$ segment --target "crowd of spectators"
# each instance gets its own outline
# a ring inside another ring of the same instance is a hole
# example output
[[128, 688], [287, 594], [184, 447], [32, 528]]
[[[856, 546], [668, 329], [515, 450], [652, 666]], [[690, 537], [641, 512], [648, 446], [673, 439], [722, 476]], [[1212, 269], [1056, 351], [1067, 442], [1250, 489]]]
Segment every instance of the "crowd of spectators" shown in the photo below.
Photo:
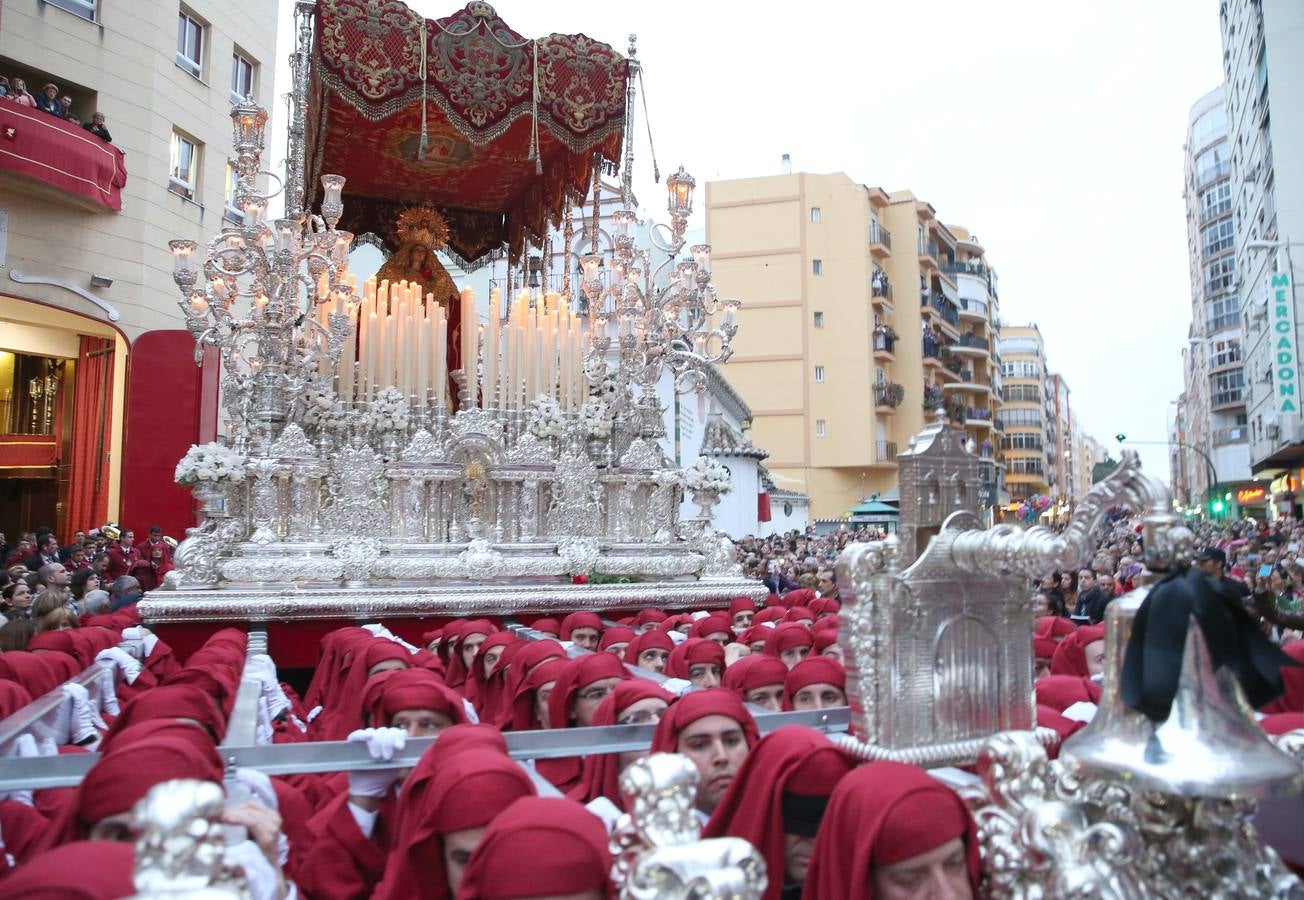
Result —
[[0, 574], [0, 612], [6, 621], [0, 628], [0, 650], [23, 649], [34, 634], [73, 627], [80, 616], [112, 612], [134, 603], [147, 591], [160, 586], [171, 569], [176, 540], [163, 535], [161, 527], [151, 527], [149, 536], [137, 545], [132, 532], [110, 525], [88, 532], [76, 531], [70, 544], [60, 547], [53, 529], [46, 527], [21, 535], [11, 546], [0, 532], [0, 556], [4, 561]]
[[29, 92], [24, 79], [15, 77], [12, 81], [4, 76], [0, 76], [0, 101], [6, 101], [33, 108], [82, 127], [106, 142], [112, 142], [111, 135], [106, 126], [105, 114], [97, 110], [92, 113], [89, 121], [84, 122], [72, 111], [73, 99], [66, 94], [61, 95], [58, 85], [51, 83], [45, 84], [38, 96]]

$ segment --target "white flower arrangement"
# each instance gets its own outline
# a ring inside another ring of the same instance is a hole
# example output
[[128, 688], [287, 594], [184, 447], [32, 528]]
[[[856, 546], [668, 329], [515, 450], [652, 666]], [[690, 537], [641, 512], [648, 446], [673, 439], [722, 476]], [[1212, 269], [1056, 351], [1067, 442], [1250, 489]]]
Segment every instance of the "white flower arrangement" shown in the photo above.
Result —
[[528, 426], [529, 432], [539, 439], [561, 438], [565, 432], [565, 422], [560, 406], [552, 396], [545, 394], [540, 394], [530, 402], [528, 410]]
[[611, 435], [614, 423], [614, 416], [610, 405], [600, 397], [592, 396], [582, 406], [580, 412], [581, 421], [585, 432], [590, 438], [605, 439]]
[[245, 459], [234, 450], [219, 443], [210, 443], [201, 445], [192, 445], [176, 467], [173, 479], [179, 484], [192, 485], [202, 482], [241, 482], [245, 476]]
[[307, 388], [303, 394], [304, 411], [301, 419], [305, 425], [312, 427], [329, 428], [335, 412], [335, 401], [328, 393], [314, 388]]
[[370, 405], [371, 426], [376, 431], [382, 433], [406, 431], [408, 425], [409, 412], [407, 400], [399, 389], [391, 385], [380, 390]]
[[698, 457], [693, 465], [684, 469], [684, 483], [692, 491], [712, 492], [722, 495], [729, 493], [733, 487], [729, 470], [722, 464], [706, 457]]

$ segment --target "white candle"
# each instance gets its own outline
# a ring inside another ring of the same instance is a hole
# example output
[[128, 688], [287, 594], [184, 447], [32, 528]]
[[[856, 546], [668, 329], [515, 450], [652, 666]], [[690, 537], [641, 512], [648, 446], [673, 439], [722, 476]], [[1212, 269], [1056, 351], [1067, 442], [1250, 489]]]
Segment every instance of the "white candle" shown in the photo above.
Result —
[[487, 339], [484, 349], [485, 359], [485, 383], [484, 394], [486, 406], [498, 406], [498, 390], [500, 342], [499, 338], [500, 316], [499, 306], [500, 300], [500, 292], [496, 287], [490, 290], [489, 309], [489, 317]]
[[442, 306], [438, 309], [434, 325], [436, 381], [435, 388], [438, 406], [444, 410], [447, 406], [447, 373], [446, 369], [447, 355], [447, 330], [444, 310]]
[[340, 381], [338, 391], [339, 398], [347, 403], [353, 399], [355, 372], [355, 364], [358, 336], [359, 314], [360, 305], [353, 304], [349, 312], [349, 333], [344, 343], [340, 364]]

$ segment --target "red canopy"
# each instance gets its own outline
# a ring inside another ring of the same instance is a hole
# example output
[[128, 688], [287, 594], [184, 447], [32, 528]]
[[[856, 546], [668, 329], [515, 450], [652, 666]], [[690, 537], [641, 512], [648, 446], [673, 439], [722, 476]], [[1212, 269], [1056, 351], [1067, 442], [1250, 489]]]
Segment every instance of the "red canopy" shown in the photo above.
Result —
[[427, 21], [397, 0], [318, 0], [306, 135], [308, 191], [315, 195], [322, 173], [346, 176], [344, 227], [356, 233], [373, 232], [393, 242], [392, 227], [399, 211], [416, 203], [432, 203], [445, 215], [452, 233], [449, 248], [465, 260], [474, 260], [506, 244], [516, 256], [528, 238], [542, 238], [549, 223], [558, 223], [573, 194], [586, 192], [599, 159], [618, 162], [625, 123], [627, 61], [611, 47], [580, 34], [527, 39], [510, 29], [487, 3], [475, 2], [447, 18]]

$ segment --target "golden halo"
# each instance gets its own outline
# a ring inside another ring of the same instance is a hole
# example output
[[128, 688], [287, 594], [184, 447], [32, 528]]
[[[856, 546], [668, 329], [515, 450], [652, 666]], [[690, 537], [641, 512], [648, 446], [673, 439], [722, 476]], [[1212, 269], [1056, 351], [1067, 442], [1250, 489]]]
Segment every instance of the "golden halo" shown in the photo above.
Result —
[[401, 244], [418, 243], [428, 246], [433, 250], [442, 249], [447, 243], [450, 235], [448, 226], [443, 217], [431, 205], [406, 208], [398, 217], [396, 224], [396, 233]]

